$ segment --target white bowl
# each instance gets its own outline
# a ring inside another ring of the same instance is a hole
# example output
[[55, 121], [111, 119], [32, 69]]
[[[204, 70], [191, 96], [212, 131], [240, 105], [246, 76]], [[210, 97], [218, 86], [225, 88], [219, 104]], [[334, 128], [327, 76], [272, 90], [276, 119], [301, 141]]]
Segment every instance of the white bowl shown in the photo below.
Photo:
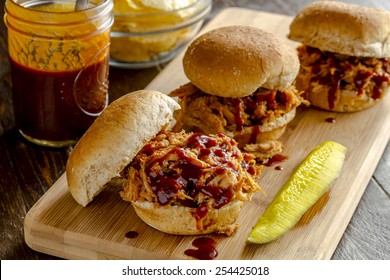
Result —
[[114, 67], [123, 68], [145, 68], [155, 66], [169, 61], [197, 34], [205, 19], [211, 10], [212, 4], [212, 0], [198, 0], [188, 6], [182, 8], [164, 12], [158, 11], [159, 12], [124, 14], [114, 13], [114, 24], [111, 32], [110, 59], [110, 65]]

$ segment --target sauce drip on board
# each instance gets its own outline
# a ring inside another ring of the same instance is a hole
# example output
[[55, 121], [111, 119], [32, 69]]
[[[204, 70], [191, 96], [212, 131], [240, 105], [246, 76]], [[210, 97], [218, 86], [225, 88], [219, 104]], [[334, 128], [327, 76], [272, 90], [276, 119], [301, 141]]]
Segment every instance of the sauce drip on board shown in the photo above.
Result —
[[218, 255], [218, 253], [216, 249], [216, 242], [214, 239], [207, 237], [200, 237], [195, 239], [192, 243], [193, 246], [197, 248], [198, 249], [186, 249], [184, 253], [189, 256], [200, 260], [208, 260], [215, 259]]
[[264, 165], [268, 167], [271, 166], [275, 165], [288, 159], [288, 156], [280, 154], [275, 154], [277, 155], [272, 156]]
[[134, 239], [134, 238], [138, 237], [139, 233], [135, 231], [128, 231], [127, 233], [126, 231], [125, 237], [130, 239]]
[[325, 120], [325, 121], [329, 123], [336, 123], [336, 119], [332, 117], [330, 117]]

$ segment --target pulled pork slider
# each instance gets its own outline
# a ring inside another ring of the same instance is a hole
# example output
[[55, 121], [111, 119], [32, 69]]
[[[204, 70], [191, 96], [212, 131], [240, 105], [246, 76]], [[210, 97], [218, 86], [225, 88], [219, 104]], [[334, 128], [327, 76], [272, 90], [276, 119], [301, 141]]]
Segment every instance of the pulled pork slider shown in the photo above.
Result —
[[299, 60], [295, 49], [291, 47], [284, 41], [258, 28], [247, 26], [229, 26], [212, 30], [196, 38], [188, 47], [183, 58], [183, 69], [190, 82], [171, 92], [170, 96], [177, 97], [182, 108], [175, 117], [177, 121], [175, 129], [181, 129], [213, 133], [221, 132], [235, 139], [242, 148], [248, 145], [275, 140], [280, 138], [289, 122], [295, 117], [297, 107], [301, 104], [303, 100], [293, 84], [299, 69]]
[[120, 194], [124, 200], [131, 202], [138, 216], [149, 225], [163, 232], [175, 234], [199, 234], [217, 232], [231, 235], [238, 226], [235, 221], [244, 202], [251, 199], [253, 193], [261, 189], [254, 180], [261, 174], [261, 166], [257, 165], [253, 155], [242, 153], [234, 140], [222, 134], [210, 135], [199, 133], [172, 132], [167, 130], [173, 120], [173, 112], [180, 108], [176, 101], [168, 96], [155, 91], [144, 90], [125, 95], [110, 104], [96, 120], [76, 145], [69, 158], [66, 169], [68, 184], [71, 193], [78, 203], [85, 206], [114, 178], [124, 178], [124, 187]]
[[379, 102], [387, 93], [389, 89], [390, 73], [390, 13], [384, 10], [331, 1], [311, 3], [301, 10], [295, 17], [290, 26], [289, 39], [302, 43], [298, 48], [301, 66], [296, 85], [299, 90], [303, 90], [312, 105], [327, 110], [341, 112], [351, 112], [365, 109]]

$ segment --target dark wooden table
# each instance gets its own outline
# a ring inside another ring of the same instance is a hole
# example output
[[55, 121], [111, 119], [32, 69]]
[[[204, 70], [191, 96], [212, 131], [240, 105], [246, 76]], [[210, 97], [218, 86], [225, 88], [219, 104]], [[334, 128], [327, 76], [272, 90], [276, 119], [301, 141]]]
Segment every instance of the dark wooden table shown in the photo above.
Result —
[[[0, 216], [0, 259], [55, 259], [55, 257], [39, 253], [30, 249], [24, 242], [23, 229], [23, 221], [27, 212], [34, 204], [64, 172], [70, 149], [52, 149], [40, 147], [30, 144], [21, 137], [14, 125], [12, 102], [10, 71], [7, 49], [7, 36], [6, 27], [1, 19], [0, 24]], [[332, 259], [390, 259], [390, 144], [386, 149], [354, 214], [334, 254]], [[128, 92], [143, 88], [163, 69], [165, 65], [148, 69], [136, 70], [110, 69], [110, 97], [111, 101]], [[231, 6], [237, 6], [270, 12], [279, 13], [293, 16], [301, 7], [312, 1], [288, 0], [269, 1], [265, 0], [250, 1], [214, 0], [212, 12], [209, 19], [216, 15], [221, 9]], [[381, 7], [390, 11], [390, 1], [384, 0], [351, 0], [344, 2], [359, 3], [369, 6]], [[4, 0], [2, 0], [0, 17], [3, 18], [3, 13]]]

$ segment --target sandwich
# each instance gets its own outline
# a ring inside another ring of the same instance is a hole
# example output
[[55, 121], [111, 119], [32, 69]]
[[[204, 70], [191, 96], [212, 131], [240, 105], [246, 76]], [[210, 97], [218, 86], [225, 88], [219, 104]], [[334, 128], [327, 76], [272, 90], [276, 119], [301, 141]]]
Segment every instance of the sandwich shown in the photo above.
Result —
[[215, 29], [201, 35], [192, 42], [187, 49], [182, 60], [184, 72], [190, 81], [173, 91], [168, 95], [178, 98], [181, 109], [175, 116], [177, 122], [173, 130], [199, 131], [205, 133], [223, 133], [236, 140], [241, 148], [247, 149], [252, 151], [258, 148], [262, 151], [267, 151], [266, 147], [273, 151], [280, 150], [280, 146], [269, 145], [282, 136], [288, 123], [295, 117], [296, 109], [301, 103], [305, 102], [293, 84], [299, 70], [299, 60], [295, 49], [282, 40], [269, 33], [257, 28], [248, 26], [228, 26]]
[[301, 67], [296, 84], [297, 88], [305, 92], [305, 96], [313, 106], [326, 110], [340, 112], [351, 112], [363, 110], [376, 104], [382, 100], [389, 90], [390, 72], [390, 13], [384, 10], [331, 1], [321, 1], [310, 4], [302, 9], [292, 21], [288, 38], [301, 43], [298, 49]]
[[242, 153], [238, 147], [236, 141], [221, 133], [213, 135], [198, 133], [173, 132], [169, 130], [172, 124], [174, 111], [180, 108], [177, 102], [168, 96], [157, 91], [141, 90], [122, 96], [107, 107], [77, 143], [69, 157], [66, 168], [67, 180], [70, 192], [79, 205], [87, 206], [111, 181], [119, 178], [123, 183], [123, 188], [120, 193], [121, 197], [132, 204], [137, 215], [150, 226], [167, 233], [189, 235], [215, 232], [231, 235], [238, 227], [236, 220], [244, 202], [250, 200], [253, 194], [261, 189], [255, 180], [261, 174], [261, 166], [257, 164], [253, 155]]

